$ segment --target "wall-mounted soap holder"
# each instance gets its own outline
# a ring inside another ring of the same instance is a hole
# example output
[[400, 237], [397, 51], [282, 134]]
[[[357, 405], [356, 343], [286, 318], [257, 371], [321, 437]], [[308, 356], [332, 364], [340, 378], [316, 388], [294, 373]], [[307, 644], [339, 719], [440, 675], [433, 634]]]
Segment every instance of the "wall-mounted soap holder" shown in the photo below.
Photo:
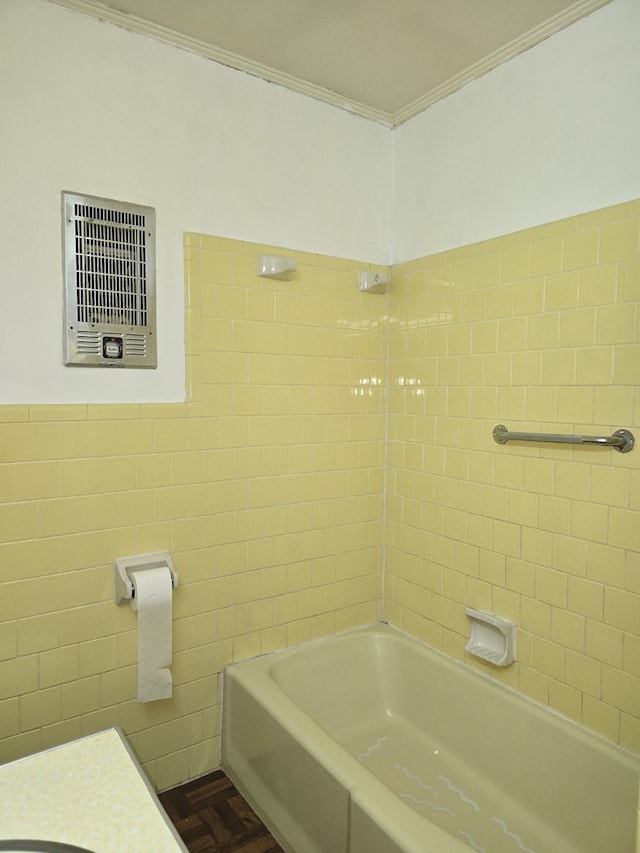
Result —
[[168, 552], [158, 552], [117, 559], [114, 564], [114, 600], [118, 605], [132, 600], [134, 596], [134, 586], [128, 572], [167, 567], [171, 575], [173, 589], [177, 588], [179, 584], [178, 575], [174, 568], [171, 556]]
[[491, 613], [478, 611], [469, 608], [465, 608], [466, 615], [471, 619], [471, 636], [465, 648], [470, 654], [485, 660], [497, 666], [504, 667], [514, 662], [516, 657], [516, 641], [517, 627], [512, 621]]

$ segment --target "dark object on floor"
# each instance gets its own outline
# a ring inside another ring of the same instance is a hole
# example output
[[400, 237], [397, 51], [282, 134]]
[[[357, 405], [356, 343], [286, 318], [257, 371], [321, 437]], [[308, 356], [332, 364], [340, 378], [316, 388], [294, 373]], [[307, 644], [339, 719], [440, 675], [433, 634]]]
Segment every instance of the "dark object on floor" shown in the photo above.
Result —
[[262, 823], [221, 769], [159, 795], [160, 801], [190, 853], [283, 853], [282, 849], [276, 842]]

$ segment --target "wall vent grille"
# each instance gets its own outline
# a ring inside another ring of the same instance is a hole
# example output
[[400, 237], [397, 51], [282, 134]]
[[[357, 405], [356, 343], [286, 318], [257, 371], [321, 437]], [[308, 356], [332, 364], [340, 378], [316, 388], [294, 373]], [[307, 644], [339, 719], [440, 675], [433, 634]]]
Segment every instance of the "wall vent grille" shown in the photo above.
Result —
[[157, 366], [155, 335], [155, 211], [148, 207], [70, 193], [63, 193], [63, 233], [65, 268], [65, 364], [86, 366], [153, 368]]

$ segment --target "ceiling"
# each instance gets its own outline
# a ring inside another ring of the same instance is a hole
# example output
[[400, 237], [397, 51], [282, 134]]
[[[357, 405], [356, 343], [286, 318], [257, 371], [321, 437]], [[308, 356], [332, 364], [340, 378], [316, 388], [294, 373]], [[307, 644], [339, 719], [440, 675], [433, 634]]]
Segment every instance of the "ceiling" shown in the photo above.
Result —
[[380, 122], [395, 126], [414, 116], [439, 99], [602, 6], [611, 0], [402, 0], [102, 0], [52, 0], [58, 4], [126, 28], [146, 34]]

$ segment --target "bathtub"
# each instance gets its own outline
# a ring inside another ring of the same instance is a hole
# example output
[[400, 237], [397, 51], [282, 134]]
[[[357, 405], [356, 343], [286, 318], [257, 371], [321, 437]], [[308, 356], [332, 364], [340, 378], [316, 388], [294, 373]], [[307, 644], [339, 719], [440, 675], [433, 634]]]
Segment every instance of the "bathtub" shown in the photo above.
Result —
[[635, 853], [639, 759], [469, 668], [382, 623], [228, 666], [223, 677], [222, 764], [227, 773], [288, 853], [602, 853]]

